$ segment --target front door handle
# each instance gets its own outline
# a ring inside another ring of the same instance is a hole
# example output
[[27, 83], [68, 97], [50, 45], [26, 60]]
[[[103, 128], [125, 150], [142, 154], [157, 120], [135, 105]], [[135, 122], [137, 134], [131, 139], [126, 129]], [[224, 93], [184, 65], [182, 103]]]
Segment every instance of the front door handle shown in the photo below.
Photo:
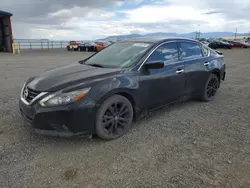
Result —
[[178, 74], [182, 74], [180, 73], [184, 72], [184, 69], [180, 69], [175, 72]]
[[205, 62], [204, 65], [204, 66], [208, 66], [210, 63], [209, 62]]

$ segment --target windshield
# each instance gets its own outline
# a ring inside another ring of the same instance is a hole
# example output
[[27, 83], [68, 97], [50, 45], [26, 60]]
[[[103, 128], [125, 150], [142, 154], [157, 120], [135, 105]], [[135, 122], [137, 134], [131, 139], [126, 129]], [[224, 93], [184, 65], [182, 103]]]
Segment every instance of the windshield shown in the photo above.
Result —
[[93, 56], [84, 63], [87, 64], [97, 64], [103, 66], [101, 67], [118, 68], [123, 68], [128, 67], [132, 65], [137, 62], [152, 45], [152, 44], [148, 43], [134, 42], [119, 42], [112, 45], [111, 45]]

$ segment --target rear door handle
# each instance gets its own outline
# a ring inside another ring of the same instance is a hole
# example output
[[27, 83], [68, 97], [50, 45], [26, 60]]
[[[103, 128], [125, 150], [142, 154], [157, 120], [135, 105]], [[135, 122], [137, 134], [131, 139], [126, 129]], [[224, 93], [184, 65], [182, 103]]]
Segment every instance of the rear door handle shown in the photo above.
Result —
[[208, 66], [210, 63], [209, 62], [205, 62], [204, 65], [204, 66]]
[[179, 69], [175, 72], [178, 74], [182, 74], [180, 73], [184, 72], [184, 69]]

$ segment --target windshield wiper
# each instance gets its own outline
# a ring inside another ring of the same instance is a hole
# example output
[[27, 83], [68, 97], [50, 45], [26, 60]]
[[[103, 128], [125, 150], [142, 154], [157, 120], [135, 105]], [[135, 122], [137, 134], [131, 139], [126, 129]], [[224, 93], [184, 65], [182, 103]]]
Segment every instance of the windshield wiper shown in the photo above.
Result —
[[97, 67], [104, 68], [104, 66], [99, 64], [85, 64], [90, 66]]
[[82, 64], [86, 61], [85, 60], [82, 60], [78, 61], [78, 63]]

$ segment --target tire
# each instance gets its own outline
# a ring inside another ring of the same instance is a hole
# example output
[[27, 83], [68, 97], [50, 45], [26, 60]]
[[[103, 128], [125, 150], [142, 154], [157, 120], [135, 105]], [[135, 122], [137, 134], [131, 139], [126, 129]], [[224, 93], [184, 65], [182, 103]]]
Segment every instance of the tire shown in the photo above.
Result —
[[118, 138], [125, 134], [129, 129], [131, 126], [133, 118], [133, 109], [132, 105], [128, 99], [120, 95], [114, 95], [104, 101], [101, 105], [97, 112], [95, 124], [96, 126], [96, 134], [101, 138], [105, 140], [113, 140]]
[[216, 94], [217, 90], [218, 90], [220, 85], [220, 81], [217, 75], [215, 74], [211, 74], [208, 79], [202, 92], [201, 99], [202, 101], [207, 102], [213, 100], [213, 99]]

